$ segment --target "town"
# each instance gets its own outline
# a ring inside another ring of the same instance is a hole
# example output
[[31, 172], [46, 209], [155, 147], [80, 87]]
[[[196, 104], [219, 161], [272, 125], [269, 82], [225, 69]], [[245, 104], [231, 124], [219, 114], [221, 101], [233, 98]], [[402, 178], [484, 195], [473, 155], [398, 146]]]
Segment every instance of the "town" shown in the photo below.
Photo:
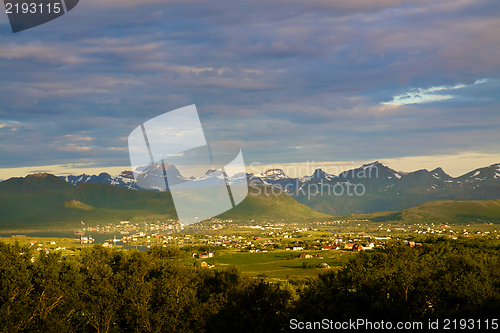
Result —
[[192, 225], [181, 225], [176, 220], [134, 222], [128, 221], [89, 226], [82, 223], [82, 228], [74, 231], [75, 238], [39, 238], [28, 235], [16, 235], [1, 241], [26, 243], [35, 250], [47, 252], [61, 252], [64, 257], [77, 255], [82, 249], [100, 244], [100, 246], [128, 251], [134, 249], [146, 251], [155, 247], [181, 250], [184, 264], [200, 267], [214, 268], [235, 265], [241, 268], [244, 272], [254, 276], [264, 275], [278, 279], [290, 277], [309, 277], [316, 276], [326, 269], [339, 269], [348, 260], [360, 252], [370, 253], [384, 250], [388, 243], [399, 242], [410, 247], [419, 247], [426, 239], [439, 238], [454, 240], [475, 238], [487, 240], [500, 240], [500, 230], [496, 224], [450, 225], [427, 223], [406, 224], [397, 222], [377, 222], [355, 219], [345, 219], [321, 221], [247, 221], [212, 219]]
[[206, 246], [220, 250], [229, 249], [234, 249], [253, 253], [276, 250], [290, 250], [294, 251], [307, 250], [351, 250], [355, 245], [363, 250], [367, 250], [383, 246], [387, 240], [394, 239], [406, 240], [424, 235], [442, 236], [451, 238], [479, 236], [495, 239], [499, 238], [499, 228], [492, 224], [470, 225], [449, 225], [443, 224], [437, 225], [433, 223], [405, 224], [393, 222], [381, 223], [376, 223], [365, 220], [341, 220], [285, 223], [287, 222], [262, 221], [258, 223], [254, 221], [240, 221], [211, 219], [211, 221], [203, 222], [192, 225], [183, 226], [174, 220], [134, 223], [127, 221], [121, 221], [115, 224], [98, 225], [94, 227], [85, 227], [80, 230], [81, 234], [100, 233], [114, 235], [113, 242], [121, 242], [125, 245], [155, 246]]

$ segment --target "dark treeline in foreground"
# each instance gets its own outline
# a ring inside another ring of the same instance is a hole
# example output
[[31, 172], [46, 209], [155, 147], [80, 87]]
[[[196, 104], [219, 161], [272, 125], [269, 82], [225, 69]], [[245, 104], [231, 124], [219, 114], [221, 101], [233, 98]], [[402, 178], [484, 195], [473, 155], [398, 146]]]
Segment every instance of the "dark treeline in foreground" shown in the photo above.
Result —
[[385, 251], [370, 254], [360, 253], [337, 272], [331, 271], [313, 279], [274, 283], [261, 278], [252, 278], [242, 274], [237, 268], [211, 269], [185, 266], [177, 258], [182, 257], [182, 250], [154, 248], [148, 252], [111, 250], [97, 246], [83, 250], [76, 256], [65, 259], [56, 253], [36, 253], [25, 246], [0, 244], [0, 330], [4, 332], [267, 332], [288, 331], [292, 317], [301, 321], [319, 321], [326, 318], [337, 321], [354, 320], [360, 318], [381, 321], [422, 321], [431, 318], [498, 318], [500, 311], [500, 258], [498, 246], [475, 240], [451, 242], [443, 239], [434, 239], [417, 248], [411, 248], [395, 243], [388, 246]]

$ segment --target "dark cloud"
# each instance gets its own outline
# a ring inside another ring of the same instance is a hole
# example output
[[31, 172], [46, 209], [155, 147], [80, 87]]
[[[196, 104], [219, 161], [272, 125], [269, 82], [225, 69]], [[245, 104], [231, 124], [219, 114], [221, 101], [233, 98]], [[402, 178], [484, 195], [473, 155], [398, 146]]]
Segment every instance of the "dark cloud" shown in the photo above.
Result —
[[[191, 104], [197, 105], [208, 139], [212, 141], [236, 141], [243, 147], [246, 159], [265, 163], [386, 158], [471, 151], [488, 152], [498, 149], [500, 41], [500, 4], [496, 1], [381, 1], [369, 0], [349, 2], [311, 1], [244, 2], [240, 1], [143, 1], [84, 1], [60, 19], [18, 34], [12, 34], [5, 18], [0, 16], [0, 167], [93, 162], [108, 166], [129, 164], [126, 136], [139, 124], [164, 112]], [[439, 86], [453, 87], [464, 83], [463, 88], [436, 91], [427, 94], [453, 96], [445, 100], [407, 105], [383, 105], [398, 96], [403, 103], [412, 94], [425, 100], [420, 91]], [[486, 77], [491, 81], [473, 84]]]

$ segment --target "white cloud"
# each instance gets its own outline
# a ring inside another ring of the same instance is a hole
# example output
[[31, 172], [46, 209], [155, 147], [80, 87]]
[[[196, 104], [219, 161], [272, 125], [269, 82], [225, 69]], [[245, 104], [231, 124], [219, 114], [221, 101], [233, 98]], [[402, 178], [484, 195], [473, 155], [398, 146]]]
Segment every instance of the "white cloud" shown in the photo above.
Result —
[[[394, 97], [392, 101], [388, 102], [383, 102], [380, 104], [387, 105], [396, 105], [413, 104], [426, 103], [445, 100], [452, 99], [457, 95], [453, 95], [433, 94], [436, 92], [451, 92], [458, 89], [465, 88], [472, 85], [459, 84], [454, 86], [443, 86], [433, 87], [425, 89], [419, 88], [412, 90], [400, 95]], [[474, 85], [484, 83], [490, 81], [489, 79], [481, 79], [475, 81]]]

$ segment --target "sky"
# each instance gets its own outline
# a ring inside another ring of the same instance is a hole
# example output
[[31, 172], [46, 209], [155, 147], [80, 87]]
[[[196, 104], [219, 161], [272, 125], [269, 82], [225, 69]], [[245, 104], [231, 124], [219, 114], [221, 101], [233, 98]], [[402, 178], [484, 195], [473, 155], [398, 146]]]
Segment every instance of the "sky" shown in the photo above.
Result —
[[42, 171], [60, 174], [94, 174], [106, 171], [115, 174], [131, 168], [126, 138], [139, 125], [168, 111], [195, 104], [208, 142], [236, 142], [241, 148], [249, 173], [279, 165], [358, 165], [377, 160], [400, 172], [441, 167], [451, 175], [458, 176], [476, 168], [500, 162], [500, 2], [496, 0], [417, 0], [302, 1], [290, 0], [262, 1], [82, 0], [70, 13], [40, 26], [13, 35], [4, 10], [0, 11], [0, 180]]

